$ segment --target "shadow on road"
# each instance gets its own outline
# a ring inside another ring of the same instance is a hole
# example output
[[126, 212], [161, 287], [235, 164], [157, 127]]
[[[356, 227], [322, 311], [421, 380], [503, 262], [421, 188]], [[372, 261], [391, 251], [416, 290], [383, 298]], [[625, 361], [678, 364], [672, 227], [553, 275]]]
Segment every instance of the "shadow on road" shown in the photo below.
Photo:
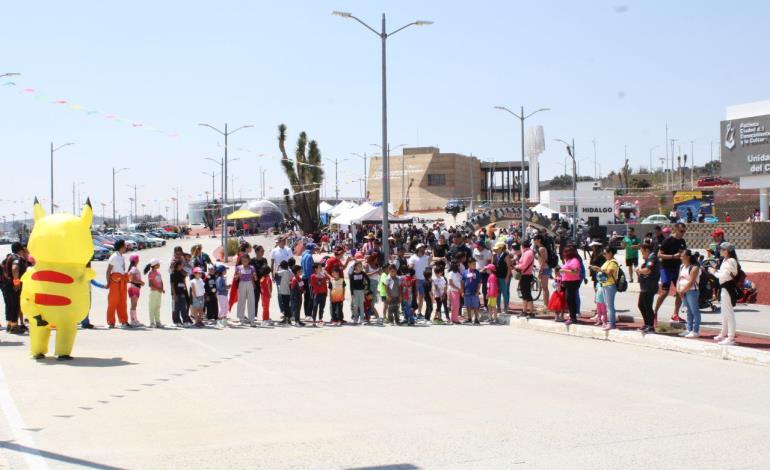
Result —
[[6, 441], [0, 441], [0, 448], [2, 448], [22, 453], [38, 455], [46, 459], [52, 460], [78, 466], [89, 468], [94, 468], [112, 470], [121, 468], [82, 459], [43, 450], [40, 450]]
[[68, 361], [59, 361], [54, 357], [50, 357], [43, 360], [37, 361], [43, 364], [52, 366], [57, 365], [75, 367], [91, 367], [95, 368], [127, 366], [137, 364], [126, 361], [119, 357], [111, 358], [100, 358], [80, 357], [76, 357], [72, 360]]
[[2, 341], [1, 343], [0, 341], [0, 346], [21, 346], [25, 344], [23, 342], [13, 341]]
[[369, 466], [359, 467], [349, 467], [345, 470], [419, 470], [420, 467], [410, 464], [392, 464], [388, 465]]

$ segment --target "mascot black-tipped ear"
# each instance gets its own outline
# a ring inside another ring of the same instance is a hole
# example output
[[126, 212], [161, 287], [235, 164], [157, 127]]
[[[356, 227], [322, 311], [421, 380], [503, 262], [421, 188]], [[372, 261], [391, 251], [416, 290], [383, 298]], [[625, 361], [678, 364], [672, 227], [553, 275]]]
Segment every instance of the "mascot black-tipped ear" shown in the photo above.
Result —
[[92, 205], [90, 201], [90, 197], [88, 197], [85, 203], [87, 206], [92, 207]]
[[35, 196], [33, 204], [39, 204], [39, 201], [37, 197]]

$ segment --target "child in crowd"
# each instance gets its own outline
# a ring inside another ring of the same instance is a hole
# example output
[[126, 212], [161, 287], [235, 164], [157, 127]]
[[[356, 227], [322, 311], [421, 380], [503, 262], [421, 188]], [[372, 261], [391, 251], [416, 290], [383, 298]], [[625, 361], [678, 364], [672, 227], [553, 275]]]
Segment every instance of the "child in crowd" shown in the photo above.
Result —
[[216, 269], [216, 294], [218, 305], [218, 319], [222, 328], [227, 328], [227, 321], [229, 310], [229, 290], [230, 286], [228, 286], [226, 276], [227, 269], [226, 265], [219, 265]]
[[561, 272], [559, 267], [554, 267], [552, 275], [553, 281], [553, 291], [550, 297], [547, 309], [555, 313], [555, 321], [559, 322], [564, 320], [564, 314], [567, 309], [565, 289], [564, 291], [561, 279]]
[[440, 266], [436, 266], [434, 269], [435, 277], [432, 281], [432, 285], [431, 296], [434, 298], [436, 306], [436, 313], [432, 323], [443, 324], [444, 322], [441, 317], [442, 305], [447, 320], [449, 320], [449, 312], [447, 306], [447, 282], [444, 276], [444, 269]]
[[217, 283], [216, 266], [212, 265], [208, 268], [208, 272], [204, 279], [206, 295], [205, 296], [205, 303], [206, 319], [212, 324], [216, 324], [219, 316], [218, 311], [219, 309], [217, 295], [217, 290], [216, 281]]
[[412, 307], [412, 301], [414, 297], [414, 289], [416, 282], [414, 275], [414, 268], [408, 267], [404, 270], [404, 274], [401, 278], [400, 282], [401, 286], [401, 293], [402, 311], [404, 315], [404, 319], [408, 325], [413, 326], [415, 323]]
[[356, 324], [360, 324], [363, 320], [365, 315], [364, 306], [364, 302], [365, 292], [368, 291], [368, 278], [364, 272], [361, 261], [356, 261], [353, 267], [353, 271], [350, 275], [351, 288], [352, 292], [352, 321]]
[[459, 318], [460, 310], [460, 298], [462, 290], [462, 277], [460, 273], [459, 265], [457, 261], [452, 261], [450, 264], [449, 271], [447, 292], [451, 310], [451, 322], [454, 324], [460, 324]]
[[484, 271], [488, 272], [487, 283], [487, 307], [489, 322], [491, 324], [495, 324], [498, 322], [499, 314], [497, 306], [497, 299], [499, 291], [498, 279], [496, 275], [496, 268], [494, 264], [489, 264], [484, 267]]
[[468, 268], [462, 273], [462, 281], [464, 298], [464, 302], [466, 310], [467, 322], [473, 321], [474, 324], [480, 325], [480, 302], [479, 298], [480, 278], [479, 272], [476, 268], [476, 259], [471, 257], [467, 259]]
[[328, 288], [329, 280], [326, 274], [322, 263], [316, 263], [314, 266], [314, 272], [311, 276], [310, 280], [311, 286], [311, 292], [313, 300], [312, 318], [314, 326], [316, 323], [316, 318], [319, 324], [323, 325], [323, 318], [328, 292]]
[[346, 284], [344, 280], [343, 273], [340, 268], [336, 268], [332, 271], [331, 290], [330, 300], [331, 308], [331, 324], [334, 326], [339, 326], [344, 323], [343, 312], [343, 304], [345, 297], [345, 290]]
[[367, 290], [365, 294], [364, 303], [365, 320], [366, 324], [370, 324], [372, 317], [379, 318], [378, 312], [374, 306], [374, 297], [371, 291]]
[[134, 254], [129, 257], [130, 264], [128, 273], [129, 279], [129, 283], [128, 294], [130, 302], [130, 322], [132, 326], [142, 326], [137, 317], [137, 309], [140, 293], [140, 289], [144, 284], [141, 273], [138, 267], [139, 259], [138, 255]]
[[433, 308], [433, 304], [431, 292], [432, 292], [432, 272], [429, 266], [423, 271], [424, 281], [424, 291], [425, 313], [424, 317], [425, 321], [430, 321], [432, 316]]
[[[106, 285], [99, 282], [94, 279], [91, 279], [89, 287], [89, 313], [87, 313], [86, 317], [82, 320], [81, 324], [81, 328], [86, 329], [93, 329], [94, 325], [90, 321], [89, 315], [90, 311], [91, 299], [92, 295], [90, 286], [94, 286], [103, 289], [109, 288]], [[89, 261], [86, 266], [90, 268], [92, 263]]]
[[[602, 288], [598, 288], [595, 292], [596, 315], [596, 319], [595, 326], [606, 326], [608, 319], [607, 314], [607, 310]], [[608, 278], [606, 274], [600, 271], [596, 275], [598, 283], [606, 282]]]
[[259, 279], [260, 296], [262, 304], [262, 325], [266, 326], [271, 324], [269, 308], [270, 308], [270, 302], [272, 295], [272, 289], [273, 289], [271, 273], [272, 271], [270, 267], [265, 264], [260, 270], [260, 281]]
[[305, 325], [304, 323], [300, 321], [300, 312], [302, 304], [302, 298], [304, 291], [304, 281], [302, 278], [302, 270], [301, 266], [296, 265], [291, 268], [293, 276], [290, 283], [290, 309], [294, 317], [295, 325], [301, 327]]
[[[378, 285], [378, 292], [380, 299], [384, 304], [387, 300], [387, 285], [389, 277], [389, 273], [387, 271], [387, 265], [385, 270], [384, 268], [380, 275]], [[383, 313], [386, 317], [387, 308], [387, 304], [383, 308]]]
[[145, 267], [144, 271], [148, 276], [148, 282], [150, 290], [149, 299], [150, 328], [162, 328], [163, 326], [160, 321], [160, 311], [162, 296], [165, 292], [163, 283], [162, 276], [159, 270], [160, 264], [160, 260], [154, 259]]
[[196, 327], [200, 328], [204, 326], [203, 319], [203, 312], [205, 305], [205, 285], [202, 278], [203, 274], [203, 270], [199, 267], [193, 268], [193, 278], [191, 282], [191, 292], [192, 302], [191, 311], [195, 326]]
[[187, 276], [184, 270], [184, 262], [180, 260], [174, 263], [174, 268], [170, 277], [173, 303], [172, 320], [175, 326], [182, 327], [190, 323], [190, 320], [187, 311], [187, 298], [188, 294], [187, 287]]
[[292, 313], [291, 308], [291, 287], [292, 273], [289, 268], [289, 264], [285, 259], [279, 263], [279, 268], [276, 273], [276, 282], [278, 286], [278, 304], [283, 317], [282, 322], [289, 325], [291, 324]]
[[400, 323], [399, 315], [399, 311], [401, 304], [401, 290], [400, 281], [398, 275], [398, 269], [394, 264], [388, 265], [388, 279], [386, 285], [386, 304], [388, 308], [388, 313], [386, 321], [388, 323], [396, 324]]

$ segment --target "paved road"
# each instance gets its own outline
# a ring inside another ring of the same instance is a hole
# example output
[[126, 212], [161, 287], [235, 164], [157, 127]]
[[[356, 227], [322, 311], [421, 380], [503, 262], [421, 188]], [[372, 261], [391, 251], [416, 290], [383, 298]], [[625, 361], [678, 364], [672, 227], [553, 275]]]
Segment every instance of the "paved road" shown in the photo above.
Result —
[[[79, 332], [73, 363], [35, 362], [27, 358], [26, 338], [3, 336], [0, 351], [0, 467], [62, 468], [76, 466], [139, 468], [193, 467], [198, 468], [485, 468], [763, 468], [770, 458], [765, 439], [770, 428], [770, 404], [766, 399], [770, 378], [762, 368], [676, 353], [495, 326], [363, 327], [335, 328], [235, 328], [227, 330], [98, 330]], [[166, 260], [170, 249], [142, 253], [143, 261], [157, 255]], [[104, 311], [104, 295], [94, 295], [94, 312]], [[93, 318], [103, 325], [101, 312]]]

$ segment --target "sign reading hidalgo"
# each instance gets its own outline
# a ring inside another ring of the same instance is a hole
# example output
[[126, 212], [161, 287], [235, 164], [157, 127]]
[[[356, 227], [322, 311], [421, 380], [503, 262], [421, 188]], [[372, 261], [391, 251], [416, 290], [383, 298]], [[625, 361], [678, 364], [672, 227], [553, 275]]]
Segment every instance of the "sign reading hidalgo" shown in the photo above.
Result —
[[764, 115], [746, 118], [722, 121], [720, 125], [722, 162], [721, 171], [722, 176], [729, 177], [735, 177], [755, 175], [770, 175], [770, 115]]

